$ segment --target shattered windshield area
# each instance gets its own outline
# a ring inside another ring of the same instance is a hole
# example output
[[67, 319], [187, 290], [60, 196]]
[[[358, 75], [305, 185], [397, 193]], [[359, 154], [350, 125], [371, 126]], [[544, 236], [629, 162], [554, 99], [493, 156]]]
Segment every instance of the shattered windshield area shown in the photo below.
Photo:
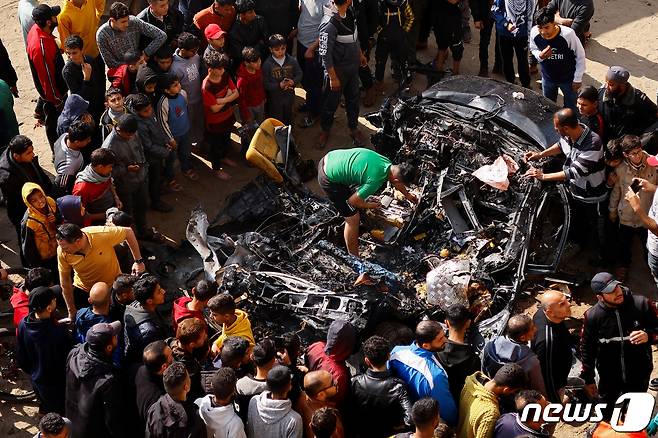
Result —
[[[486, 109], [427, 96], [389, 101], [372, 119], [379, 129], [373, 137], [373, 147], [396, 163], [411, 162], [420, 168], [420, 177], [408, 188], [419, 200], [418, 204], [411, 203], [389, 183], [377, 195], [383, 208], [364, 211], [361, 224], [361, 258], [346, 253], [342, 239], [342, 221], [329, 202], [303, 187], [290, 184], [277, 185], [262, 176], [234, 195], [211, 225], [203, 210], [194, 210], [187, 229], [187, 238], [204, 260], [204, 273], [240, 301], [263, 332], [306, 331], [311, 335], [325, 332], [332, 320], [343, 319], [372, 334], [383, 324], [393, 321], [410, 325], [425, 316], [439, 319], [449, 305], [460, 302], [472, 310], [480, 335], [486, 338], [497, 334], [506, 322], [510, 304], [515, 299], [528, 266], [543, 273], [555, 268], [568, 226], [568, 213], [552, 214], [549, 208], [561, 211], [564, 198], [561, 188], [544, 189], [536, 180], [522, 177], [527, 167], [522, 154], [540, 148], [530, 135], [525, 135], [523, 127], [498, 117], [510, 108], [500, 96], [487, 96]], [[550, 259], [544, 253], [549, 246], [556, 257]], [[356, 282], [365, 272], [372, 281]], [[517, 118], [530, 126], [533, 120]]]

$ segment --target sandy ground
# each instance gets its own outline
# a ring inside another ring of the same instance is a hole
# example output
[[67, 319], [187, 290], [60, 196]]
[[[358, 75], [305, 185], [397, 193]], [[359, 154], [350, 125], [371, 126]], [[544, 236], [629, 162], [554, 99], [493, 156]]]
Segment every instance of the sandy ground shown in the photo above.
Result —
[[[654, 99], [658, 90], [658, 5], [652, 0], [595, 0], [596, 11], [592, 26], [593, 37], [586, 48], [588, 60], [584, 83], [599, 86], [603, 79], [609, 65], [623, 65], [631, 71], [631, 83]], [[257, 170], [243, 166], [231, 171], [234, 177], [232, 181], [219, 183], [210, 173], [207, 162], [198, 157], [196, 165], [201, 177], [196, 183], [180, 178], [185, 190], [177, 194], [167, 195], [164, 199], [175, 206], [175, 212], [168, 214], [149, 212], [149, 223], [169, 237], [173, 246], [184, 238], [185, 225], [191, 209], [200, 204], [211, 218], [219, 211], [227, 195], [240, 188], [257, 174]], [[33, 139], [42, 166], [52, 172], [51, 154], [42, 128], [34, 128], [33, 109], [37, 94], [33, 87], [17, 16], [17, 0], [0, 0], [0, 37], [8, 50], [19, 77], [20, 98], [15, 100], [15, 109], [20, 125], [21, 133]], [[37, 414], [34, 405], [10, 405], [0, 401], [0, 436], [29, 437], [36, 432]], [[0, 260], [4, 265], [18, 266], [15, 234], [4, 213], [0, 213]], [[317, 159], [323, 154], [312, 147], [318, 132], [318, 126], [307, 129], [295, 129], [295, 138], [305, 157]], [[350, 146], [343, 110], [339, 110], [329, 143], [330, 148]], [[477, 74], [479, 67], [477, 56], [478, 33], [474, 31], [472, 43], [466, 45], [462, 68], [462, 74]], [[629, 282], [636, 293], [653, 294], [654, 287], [649, 280], [647, 268], [642, 267], [631, 271]], [[577, 295], [578, 304], [574, 309], [573, 325], [578, 326], [581, 315], [593, 301], [592, 295], [584, 292]], [[0, 388], [30, 388], [24, 378], [18, 378], [18, 383], [3, 367]], [[582, 435], [584, 429], [561, 425], [556, 432], [556, 436], [569, 437]], [[518, 305], [526, 311], [533, 311], [534, 300], [530, 296]], [[428, 61], [435, 55], [432, 47], [418, 54], [419, 60]], [[0, 316], [0, 326], [9, 327], [11, 323], [8, 317]], [[414, 87], [421, 90], [425, 80], [417, 77]], [[0, 302], [0, 308], [4, 311], [10, 306], [7, 300]], [[392, 91], [393, 85], [387, 76], [387, 91]], [[369, 130], [365, 120], [361, 119], [362, 129]], [[540, 82], [533, 82], [533, 87], [538, 91]], [[298, 101], [302, 101], [303, 94], [300, 90]], [[372, 109], [362, 108], [362, 114]], [[6, 356], [1, 363], [7, 364]], [[301, 121], [301, 116], [297, 116], [297, 122]]]

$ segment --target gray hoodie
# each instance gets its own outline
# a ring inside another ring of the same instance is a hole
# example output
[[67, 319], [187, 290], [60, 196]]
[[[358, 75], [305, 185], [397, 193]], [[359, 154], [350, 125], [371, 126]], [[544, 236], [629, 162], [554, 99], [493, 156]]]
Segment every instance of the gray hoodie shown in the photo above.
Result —
[[296, 412], [292, 410], [292, 404], [290, 400], [275, 400], [270, 397], [271, 391], [265, 391], [259, 395], [252, 398], [249, 405], [248, 415], [247, 434], [249, 438], [258, 438], [262, 437], [275, 438], [301, 438], [303, 434], [303, 426], [301, 416]]
[[539, 359], [527, 344], [518, 343], [506, 336], [500, 336], [492, 341], [487, 342], [483, 350], [482, 357], [482, 371], [492, 379], [496, 373], [505, 363], [515, 363], [523, 368], [528, 378], [530, 388], [539, 391], [546, 396], [546, 390], [541, 370]]
[[199, 414], [206, 426], [207, 434], [207, 438], [246, 438], [243, 423], [235, 411], [233, 403], [226, 406], [218, 407], [213, 406], [211, 399], [212, 395], [207, 395], [202, 398], [198, 398], [195, 403], [199, 408]]
[[[105, 138], [102, 147], [112, 150], [115, 153], [117, 160], [113, 167], [112, 176], [118, 191], [125, 191], [134, 188], [134, 185], [145, 183], [146, 179], [146, 175], [147, 165], [142, 144], [138, 135], [129, 140], [124, 139], [118, 135], [116, 129], [113, 129], [111, 133]], [[128, 172], [127, 167], [133, 164], [138, 164], [141, 166], [138, 172]]]

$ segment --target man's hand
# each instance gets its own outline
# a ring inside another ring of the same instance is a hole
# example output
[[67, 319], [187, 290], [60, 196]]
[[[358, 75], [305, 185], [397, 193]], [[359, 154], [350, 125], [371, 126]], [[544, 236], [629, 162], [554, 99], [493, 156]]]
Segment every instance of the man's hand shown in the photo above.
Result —
[[132, 164], [127, 166], [127, 170], [130, 172], [136, 173], [137, 172], [140, 170], [141, 166], [136, 164]]
[[139, 263], [135, 262], [136, 263], [133, 263], [131, 271], [132, 275], [137, 275], [143, 273], [145, 270], [145, 265], [143, 262]]
[[331, 77], [331, 75], [329, 79], [330, 83], [330, 87], [332, 91], [339, 91], [341, 87], [341, 85], [340, 81], [337, 76]]
[[598, 389], [595, 383], [591, 383], [593, 384], [589, 384], [585, 385], [584, 390], [587, 395], [590, 399], [594, 399], [598, 397], [599, 395]]
[[298, 29], [294, 29], [288, 34], [287, 39], [288, 41], [294, 40], [294, 39], [298, 34]]
[[382, 207], [381, 203], [377, 200], [373, 200], [375, 201], [370, 201], [365, 203], [365, 208], [368, 209], [377, 209]]
[[86, 81], [91, 81], [92, 67], [89, 63], [83, 62], [82, 66], [83, 76], [83, 80]]
[[122, 211], [123, 205], [119, 197], [115, 197], [115, 207]]
[[524, 176], [534, 178], [540, 181], [543, 181], [544, 175], [542, 169], [533, 167], [531, 167], [531, 168], [527, 170]]
[[[284, 90], [287, 89], [287, 79], [283, 79], [279, 84], [280, 88]], [[219, 102], [218, 103], [219, 105]]]
[[77, 309], [73, 306], [68, 308], [68, 317], [71, 321], [71, 323], [74, 323], [76, 318]]
[[409, 193], [408, 193], [406, 197], [407, 199], [408, 200], [413, 203], [416, 204], [418, 203], [418, 199], [415, 194]]
[[10, 90], [13, 95], [16, 98], [20, 98], [17, 86], [12, 86], [14, 87], [10, 87]]
[[611, 188], [615, 186], [618, 180], [618, 176], [617, 176], [616, 172], [611, 172], [608, 176], [606, 182], [607, 186]]
[[368, 65], [368, 61], [366, 57], [363, 53], [364, 52], [360, 52], [360, 58], [359, 56], [360, 62], [360, 67], [365, 67]]
[[629, 204], [635, 213], [637, 213], [641, 208], [640, 199], [638, 195], [629, 187], [625, 195], [625, 199]]
[[572, 88], [574, 92], [576, 92], [581, 88], [582, 84], [582, 82], [573, 82], [572, 84]]
[[630, 340], [631, 343], [637, 345], [642, 344], [648, 342], [649, 337], [648, 336], [648, 335], [645, 331], [641, 330], [637, 330], [632, 332], [631, 332], [629, 336]]
[[540, 159], [541, 157], [541, 153], [539, 152], [528, 152], [524, 154], [524, 159], [526, 162], [531, 161], [535, 161]]
[[508, 23], [506, 27], [508, 31], [513, 33], [516, 29], [516, 25], [513, 23]]
[[2, 281], [7, 280], [8, 276], [8, 273], [6, 269], [2, 268], [0, 268], [0, 281]]
[[177, 143], [176, 140], [172, 138], [172, 139], [167, 142], [167, 143], [174, 151], [177, 147]]
[[314, 58], [315, 54], [315, 50], [309, 47], [305, 52], [304, 55], [305, 59], [310, 60], [311, 60]]
[[617, 222], [618, 218], [618, 214], [616, 210], [614, 210], [609, 212], [609, 218], [610, 222], [615, 223]]
[[656, 191], [657, 186], [642, 178], [636, 178], [639, 182], [641, 190], [650, 193], [655, 193]]
[[550, 45], [547, 46], [547, 47], [542, 50], [539, 54], [539, 57], [543, 60], [550, 58], [552, 55], [553, 54], [552, 49]]
[[484, 28], [484, 26], [483, 21], [474, 21], [474, 25], [475, 29], [480, 30]]

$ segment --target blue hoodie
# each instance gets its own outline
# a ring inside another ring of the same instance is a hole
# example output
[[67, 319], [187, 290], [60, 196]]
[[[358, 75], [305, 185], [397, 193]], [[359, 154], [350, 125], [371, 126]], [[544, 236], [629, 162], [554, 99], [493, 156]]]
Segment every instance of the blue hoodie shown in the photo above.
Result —
[[[76, 343], [85, 343], [86, 335], [90, 328], [99, 323], [110, 323], [114, 321], [108, 316], [95, 314], [90, 306], [78, 310], [76, 314], [76, 318], [74, 332], [74, 339]], [[119, 345], [115, 349], [112, 356], [112, 361], [115, 366], [120, 367], [121, 363], [123, 347], [122, 336], [118, 336]]]
[[81, 213], [82, 204], [81, 203], [81, 196], [68, 195], [61, 197], [56, 200], [57, 208], [65, 223], [72, 223], [81, 227], [88, 226], [84, 222], [84, 218]]
[[66, 99], [62, 113], [59, 116], [57, 122], [57, 135], [60, 136], [66, 132], [71, 124], [80, 118], [83, 114], [88, 112], [89, 102], [83, 99], [80, 95], [72, 94]]

